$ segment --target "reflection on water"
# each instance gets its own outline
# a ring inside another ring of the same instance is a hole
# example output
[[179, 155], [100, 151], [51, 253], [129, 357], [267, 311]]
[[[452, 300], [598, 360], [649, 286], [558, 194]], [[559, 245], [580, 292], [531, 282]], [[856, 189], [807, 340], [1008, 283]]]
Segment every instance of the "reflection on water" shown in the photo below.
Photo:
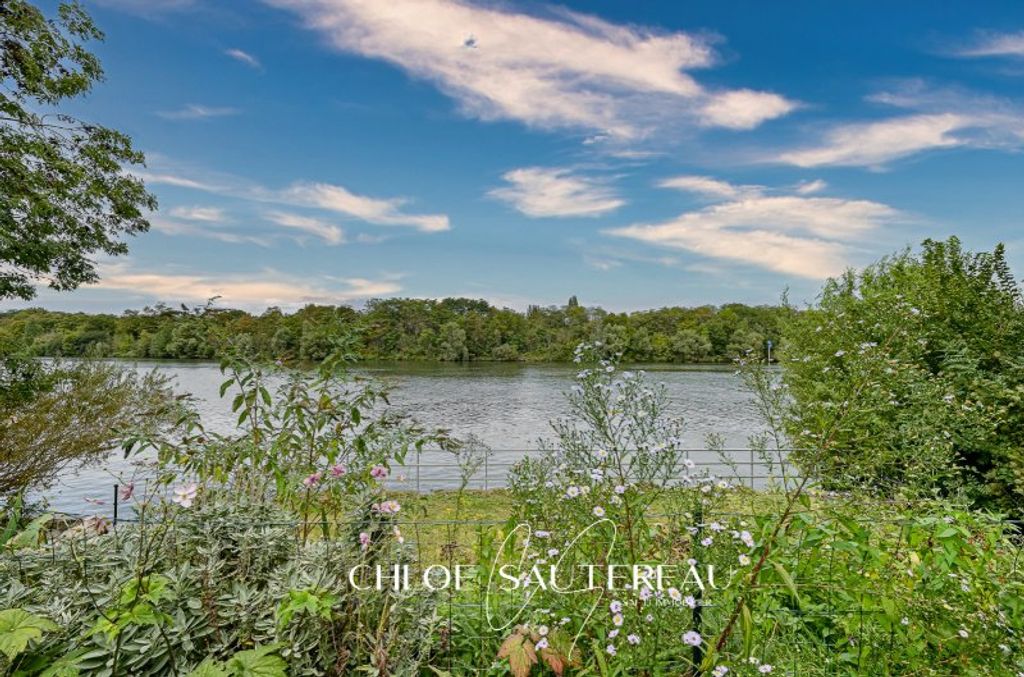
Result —
[[[568, 413], [564, 395], [578, 370], [570, 365], [527, 365], [503, 363], [443, 364], [364, 364], [359, 365], [356, 372], [383, 380], [392, 388], [391, 405], [428, 427], [447, 427], [456, 437], [473, 434], [494, 450], [486, 481], [490, 487], [500, 483], [507, 465], [536, 447], [539, 438], [551, 439], [550, 420]], [[649, 380], [666, 384], [673, 415], [682, 417], [686, 424], [685, 444], [693, 448], [703, 448], [706, 434], [721, 434], [728, 448], [746, 448], [749, 436], [761, 430], [752, 399], [733, 370], [726, 368], [702, 368], [659, 365], [647, 367]], [[141, 371], [156, 368], [174, 378], [177, 390], [195, 395], [207, 429], [222, 433], [231, 432], [236, 418], [230, 412], [231, 395], [218, 398], [218, 389], [224, 378], [214, 363], [142, 361], [124, 363]], [[84, 469], [68, 477], [46, 495], [55, 509], [78, 513], [108, 512], [116, 476], [131, 474], [131, 466], [115, 452], [103, 467]], [[452, 484], [458, 473], [447, 465], [443, 455], [435, 454], [424, 457], [420, 468], [411, 467], [404, 473], [413, 484], [418, 469], [423, 488]], [[88, 503], [87, 497], [107, 499], [107, 506]], [[484, 478], [473, 484], [483, 486]]]

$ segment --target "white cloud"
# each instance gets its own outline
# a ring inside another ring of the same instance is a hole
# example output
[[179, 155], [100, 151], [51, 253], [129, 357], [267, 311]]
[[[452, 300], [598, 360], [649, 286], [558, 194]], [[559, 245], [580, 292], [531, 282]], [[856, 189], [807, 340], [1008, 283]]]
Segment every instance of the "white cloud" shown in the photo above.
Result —
[[801, 195], [806, 195], [818, 193], [826, 189], [828, 185], [824, 180], [816, 179], [817, 180], [805, 181], [800, 182], [795, 188], [796, 192]]
[[185, 223], [162, 218], [158, 216], [150, 216], [149, 219], [152, 229], [165, 235], [199, 237], [234, 244], [254, 244], [268, 248], [272, 242], [269, 238], [247, 234], [243, 234], [221, 229], [210, 223]]
[[707, 39], [681, 32], [664, 32], [610, 23], [595, 17], [555, 8], [536, 8], [546, 16], [515, 11], [510, 7], [483, 6], [459, 0], [264, 0], [271, 5], [296, 11], [310, 28], [324, 35], [335, 49], [390, 62], [417, 77], [429, 80], [459, 102], [466, 114], [485, 120], [510, 119], [543, 129], [566, 128], [596, 132], [617, 140], [637, 140], [659, 128], [685, 122], [746, 130], [791, 111], [794, 104], [778, 95], [744, 89], [707, 91], [687, 71], [714, 65], [714, 55]]
[[670, 178], [657, 182], [659, 187], [684, 190], [715, 198], [734, 197], [742, 192], [749, 191], [751, 187], [739, 187], [724, 181], [704, 176], [685, 175]]
[[345, 242], [344, 232], [338, 226], [313, 218], [285, 212], [274, 211], [266, 215], [269, 220], [281, 226], [300, 230], [318, 237], [331, 245], [338, 245]]
[[878, 166], [893, 160], [926, 150], [959, 146], [965, 143], [954, 133], [970, 125], [970, 119], [964, 116], [950, 113], [916, 115], [894, 118], [876, 122], [842, 125], [830, 131], [822, 144], [814, 147], [785, 152], [777, 157], [782, 162], [802, 167], [812, 167], [830, 165]]
[[173, 217], [180, 218], [192, 221], [215, 222], [221, 222], [225, 220], [225, 213], [223, 209], [216, 207], [188, 206], [179, 206], [171, 209], [169, 213]]
[[612, 270], [621, 266], [623, 264], [620, 260], [613, 258], [596, 257], [591, 255], [584, 255], [583, 259], [585, 264], [595, 269], [605, 272]]
[[244, 64], [252, 68], [258, 69], [262, 68], [262, 65], [258, 58], [251, 54], [243, 50], [236, 48], [226, 49], [224, 53], [231, 58]]
[[591, 178], [576, 176], [567, 168], [526, 167], [510, 171], [501, 177], [510, 185], [489, 191], [489, 195], [508, 203], [522, 213], [535, 218], [549, 217], [596, 216], [613, 211], [626, 203], [610, 189]]
[[[610, 235], [633, 239], [660, 247], [690, 251], [707, 257], [744, 262], [766, 269], [807, 278], [818, 279], [839, 273], [845, 266], [849, 243], [862, 238], [880, 226], [904, 219], [898, 211], [886, 205], [870, 201], [788, 195], [768, 195], [758, 186], [734, 186], [730, 195], [723, 188], [717, 191], [723, 200], [702, 209], [688, 212], [666, 222], [655, 224], [638, 224], [606, 231]], [[674, 187], [710, 194], [695, 181], [688, 186], [678, 185]]]
[[956, 51], [955, 55], [965, 57], [984, 57], [1001, 56], [1024, 57], [1024, 31], [1013, 33], [985, 33], [972, 46]]
[[172, 273], [140, 272], [119, 264], [107, 266], [101, 273], [100, 281], [90, 287], [136, 292], [164, 301], [204, 301], [215, 296], [221, 296], [220, 303], [230, 306], [264, 308], [271, 305], [286, 306], [298, 306], [310, 303], [341, 303], [394, 294], [401, 291], [401, 287], [394, 279], [372, 280], [361, 278], [345, 278], [337, 281], [326, 277], [319, 283], [311, 281], [309, 276], [296, 278], [271, 270], [245, 275], [219, 275]]
[[148, 183], [169, 185], [197, 190], [227, 197], [261, 203], [320, 210], [343, 215], [377, 225], [398, 226], [408, 226], [424, 232], [437, 232], [449, 230], [451, 226], [448, 217], [443, 214], [424, 214], [408, 213], [401, 208], [410, 201], [404, 198], [377, 198], [356, 194], [341, 186], [312, 182], [297, 182], [285, 189], [271, 189], [232, 176], [222, 175], [194, 178], [176, 170], [135, 172], [138, 176]]
[[354, 217], [367, 222], [382, 225], [410, 226], [425, 232], [436, 232], [450, 230], [450, 224], [447, 215], [427, 215], [409, 214], [402, 212], [400, 208], [406, 201], [400, 198], [386, 199], [373, 198], [352, 193], [343, 187], [324, 183], [298, 183], [286, 190], [278, 199], [284, 202], [290, 202], [301, 206], [314, 207]]
[[216, 192], [216, 187], [211, 184], [175, 174], [171, 173], [157, 172], [153, 172], [146, 170], [137, 170], [132, 173], [148, 184], [166, 185], [210, 192]]
[[238, 109], [230, 107], [212, 107], [199, 104], [186, 104], [183, 108], [172, 111], [161, 111], [156, 114], [163, 118], [171, 120], [189, 120], [204, 119], [237, 115], [241, 112]]
[[797, 108], [796, 104], [776, 94], [742, 89], [712, 95], [710, 99], [702, 108], [702, 120], [706, 126], [717, 126], [742, 130], [753, 129], [766, 120], [783, 116]]
[[867, 97], [870, 102], [909, 111], [903, 114], [874, 122], [840, 124], [827, 131], [822, 141], [814, 145], [777, 154], [773, 160], [804, 167], [835, 165], [881, 167], [894, 160], [934, 149], [975, 148], [1017, 150], [1024, 146], [1024, 106], [1018, 101], [984, 94], [961, 88], [937, 88], [920, 79], [900, 80], [889, 90], [877, 92]]

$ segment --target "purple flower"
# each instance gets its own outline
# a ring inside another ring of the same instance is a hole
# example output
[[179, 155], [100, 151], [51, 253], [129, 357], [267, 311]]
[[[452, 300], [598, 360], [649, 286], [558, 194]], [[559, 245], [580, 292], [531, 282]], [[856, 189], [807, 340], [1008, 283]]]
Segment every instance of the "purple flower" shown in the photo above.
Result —
[[370, 536], [367, 532], [361, 532], [359, 535], [359, 540], [362, 550], [366, 550], [369, 546], [371, 541]]
[[548, 648], [549, 644], [547, 637], [541, 637], [536, 644], [535, 647], [536, 650], [542, 650]]
[[120, 486], [119, 495], [120, 500], [125, 501], [131, 500], [134, 494], [135, 487], [133, 483], [128, 483]]
[[609, 655], [614, 656], [617, 654], [617, 650], [613, 644], [608, 644], [606, 648], [606, 651]]
[[339, 478], [343, 476], [347, 473], [347, 468], [342, 464], [337, 464], [331, 467], [330, 472], [331, 476], [335, 478]]
[[621, 601], [617, 600], [613, 600], [609, 606], [611, 613], [620, 613], [623, 609], [623, 605]]
[[745, 530], [740, 533], [739, 537], [742, 542], [748, 547], [754, 547], [754, 540], [750, 532]]
[[378, 480], [384, 479], [388, 476], [388, 472], [387, 468], [382, 465], [377, 464], [373, 467], [370, 472], [371, 477]]
[[682, 641], [686, 644], [692, 646], [698, 646], [702, 643], [702, 639], [699, 633], [692, 630], [685, 633], [682, 637]]
[[634, 634], [627, 635], [627, 640], [630, 644], [635, 645], [639, 645], [641, 640], [638, 634]]
[[303, 481], [303, 485], [308, 488], [312, 487], [319, 483], [323, 476], [321, 472], [316, 472], [306, 477]]

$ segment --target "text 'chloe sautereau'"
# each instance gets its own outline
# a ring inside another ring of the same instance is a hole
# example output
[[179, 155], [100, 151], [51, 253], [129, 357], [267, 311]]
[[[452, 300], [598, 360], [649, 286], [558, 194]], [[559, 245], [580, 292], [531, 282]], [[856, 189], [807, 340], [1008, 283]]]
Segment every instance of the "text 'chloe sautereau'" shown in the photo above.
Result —
[[[656, 595], [665, 591], [719, 589], [713, 565], [707, 565], [703, 575], [695, 564], [677, 565], [669, 564], [647, 565], [583, 564], [570, 566], [548, 565], [535, 565], [525, 570], [514, 564], [489, 567], [473, 564], [433, 565], [420, 569], [408, 564], [394, 563], [390, 564], [362, 564], [351, 567], [347, 573], [347, 581], [353, 589], [402, 591], [418, 589], [430, 592], [461, 589], [470, 583], [485, 582], [488, 590], [507, 592], [534, 588], [559, 593], [572, 593], [603, 589], [608, 591], [628, 589], [638, 590], [642, 594]], [[481, 573], [486, 574], [487, 579], [481, 579]]]

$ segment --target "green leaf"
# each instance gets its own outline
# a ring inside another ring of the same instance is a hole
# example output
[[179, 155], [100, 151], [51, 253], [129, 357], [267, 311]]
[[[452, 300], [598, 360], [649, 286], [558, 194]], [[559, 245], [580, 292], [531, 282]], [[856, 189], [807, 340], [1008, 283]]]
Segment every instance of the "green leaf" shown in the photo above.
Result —
[[45, 618], [31, 614], [21, 609], [9, 609], [0, 612], [0, 651], [11, 661], [26, 650], [30, 642], [41, 638], [44, 633], [56, 631], [60, 628], [51, 621]]
[[186, 675], [186, 677], [230, 677], [230, 673], [226, 670], [220, 662], [216, 661], [211, 658], [207, 658], [198, 666]]
[[778, 575], [789, 591], [794, 601], [798, 606], [801, 604], [796, 586], [788, 571], [778, 562], [772, 562], [773, 567]]
[[753, 640], [754, 626], [751, 612], [745, 601], [741, 604], [741, 615], [740, 620], [743, 637], [744, 653], [744, 657], [750, 657], [753, 647]]
[[32, 520], [22, 531], [7, 542], [6, 546], [14, 550], [34, 547], [38, 545], [41, 531], [53, 518], [53, 514], [46, 514]]
[[19, 493], [15, 498], [10, 508], [10, 513], [7, 525], [0, 537], [0, 547], [8, 542], [15, 534], [20, 522], [23, 503], [23, 498]]
[[287, 677], [287, 663], [280, 657], [274, 654], [281, 646], [277, 644], [272, 644], [235, 654], [227, 663], [228, 674], [234, 677]]

